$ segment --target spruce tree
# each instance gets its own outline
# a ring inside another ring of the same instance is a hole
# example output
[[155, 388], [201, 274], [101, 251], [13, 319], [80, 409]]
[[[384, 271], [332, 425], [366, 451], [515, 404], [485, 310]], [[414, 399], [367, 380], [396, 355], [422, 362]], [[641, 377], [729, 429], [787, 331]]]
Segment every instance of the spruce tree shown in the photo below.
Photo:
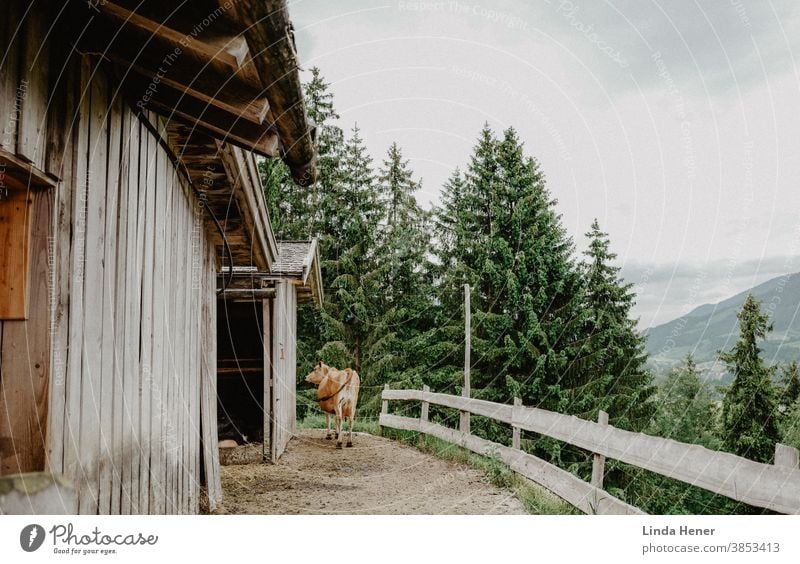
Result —
[[800, 368], [797, 361], [793, 361], [783, 367], [783, 371], [782, 388], [780, 398], [780, 406], [787, 414], [793, 405], [800, 397]]
[[328, 230], [323, 233], [323, 276], [330, 288], [323, 312], [323, 317], [329, 330], [326, 336], [333, 347], [347, 352], [352, 367], [364, 375], [363, 380], [369, 382], [370, 356], [375, 334], [373, 330], [379, 316], [380, 293], [377, 250], [378, 222], [381, 216], [380, 201], [372, 162], [356, 125], [344, 148], [336, 201], [331, 201], [327, 213]]
[[420, 336], [429, 326], [429, 311], [431, 306], [429, 269], [427, 265], [430, 242], [428, 234], [428, 215], [418, 204], [414, 195], [420, 187], [396, 143], [392, 143], [378, 177], [380, 203], [383, 213], [378, 238], [378, 266], [380, 273], [381, 318], [375, 329], [381, 335], [376, 341], [382, 352], [376, 356], [374, 367], [382, 381], [393, 381], [411, 385], [410, 375], [417, 372], [416, 350], [420, 344]]
[[716, 409], [709, 387], [700, 378], [700, 373], [691, 354], [688, 354], [683, 364], [669, 371], [664, 381], [658, 385], [656, 401], [657, 411], [650, 431], [656, 435], [687, 443], [700, 444], [712, 449], [718, 446], [714, 432]]
[[581, 351], [581, 356], [575, 366], [579, 382], [573, 391], [571, 411], [587, 418], [594, 418], [598, 409], [606, 410], [613, 425], [627, 429], [640, 430], [648, 425], [654, 412], [652, 376], [646, 368], [645, 338], [640, 335], [631, 316], [631, 310], [635, 303], [635, 296], [630, 283], [625, 283], [619, 275], [620, 267], [613, 264], [617, 255], [611, 251], [608, 235], [602, 232], [595, 218], [587, 235], [590, 244], [584, 254], [586, 258], [582, 266], [585, 286], [583, 301], [585, 339]]
[[771, 462], [775, 445], [779, 441], [777, 400], [771, 377], [774, 370], [764, 364], [758, 344], [772, 328], [768, 316], [761, 312], [760, 303], [749, 294], [738, 315], [741, 336], [731, 351], [719, 353], [719, 357], [727, 366], [735, 378], [723, 397], [722, 423], [720, 433], [724, 448], [738, 455], [762, 462]]
[[[499, 141], [487, 125], [481, 132], [468, 167], [463, 174], [455, 173], [446, 186], [441, 205], [436, 211], [439, 272], [437, 291], [441, 306], [433, 346], [446, 356], [435, 365], [433, 374], [450, 377], [436, 385], [458, 389], [462, 378], [463, 340], [463, 284], [468, 283], [472, 286], [473, 344], [472, 388], [475, 396], [506, 403], [517, 395], [527, 404], [563, 411], [567, 407], [565, 374], [577, 350], [580, 324], [580, 277], [572, 258], [573, 247], [554, 208], [556, 203], [550, 196], [538, 163], [526, 155], [515, 131], [508, 128]], [[504, 431], [485, 422], [486, 435], [505, 435]]]

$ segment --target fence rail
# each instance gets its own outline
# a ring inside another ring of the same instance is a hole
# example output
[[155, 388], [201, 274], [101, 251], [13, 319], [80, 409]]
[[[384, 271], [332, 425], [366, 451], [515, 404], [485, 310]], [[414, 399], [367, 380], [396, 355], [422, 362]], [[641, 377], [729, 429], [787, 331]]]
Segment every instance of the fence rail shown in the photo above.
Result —
[[[602, 470], [605, 458], [612, 458], [728, 497], [755, 506], [789, 514], [800, 514], [800, 469], [798, 465], [798, 450], [780, 443], [776, 448], [775, 465], [764, 464], [734, 455], [672, 440], [618, 429], [602, 421], [597, 423], [536, 408], [522, 406], [518, 399], [511, 405], [431, 392], [426, 387], [422, 390], [384, 390], [382, 394], [383, 405], [379, 422], [381, 426], [425, 433], [462, 446], [476, 453], [496, 455], [514, 470], [545, 487], [586, 513], [644, 513], [599, 488], [602, 483]], [[592, 485], [565, 471], [517, 448], [517, 429], [536, 432], [595, 453]], [[509, 447], [429, 422], [427, 416], [430, 403], [489, 418], [511, 425], [515, 432], [514, 446]], [[418, 419], [388, 414], [388, 401], [421, 401], [423, 406], [423, 417]]]

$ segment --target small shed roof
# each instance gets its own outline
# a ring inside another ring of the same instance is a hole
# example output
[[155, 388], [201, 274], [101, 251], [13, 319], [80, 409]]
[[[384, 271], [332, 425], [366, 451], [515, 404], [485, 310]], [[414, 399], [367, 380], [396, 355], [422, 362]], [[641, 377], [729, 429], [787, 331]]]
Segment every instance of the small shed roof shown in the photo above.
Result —
[[[232, 279], [226, 289], [226, 295], [235, 299], [251, 299], [264, 290], [268, 293], [276, 280], [291, 279], [297, 291], [299, 303], [313, 301], [320, 305], [323, 298], [323, 289], [318, 240], [316, 238], [311, 240], [297, 241], [277, 241], [278, 254], [267, 273], [254, 267], [234, 267]], [[229, 275], [223, 272], [219, 275], [220, 281]]]
[[296, 278], [303, 283], [298, 286], [298, 296], [303, 302], [303, 298], [309, 298], [320, 303], [322, 299], [322, 280], [319, 253], [318, 240], [315, 238], [309, 241], [278, 241], [278, 259], [272, 264], [272, 273], [280, 276]]

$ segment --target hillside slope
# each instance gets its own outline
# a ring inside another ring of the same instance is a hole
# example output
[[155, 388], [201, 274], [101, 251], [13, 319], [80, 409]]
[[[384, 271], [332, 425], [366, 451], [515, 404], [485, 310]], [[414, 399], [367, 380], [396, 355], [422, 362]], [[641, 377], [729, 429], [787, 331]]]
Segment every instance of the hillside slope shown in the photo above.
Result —
[[689, 351], [693, 353], [698, 364], [713, 363], [719, 350], [729, 350], [739, 336], [737, 313], [749, 292], [762, 302], [762, 310], [771, 314], [774, 329], [762, 347], [767, 363], [786, 362], [800, 358], [800, 272], [781, 276], [770, 280], [718, 303], [699, 306], [683, 317], [646, 330], [647, 348], [651, 363], [657, 370], [665, 369], [681, 361]]

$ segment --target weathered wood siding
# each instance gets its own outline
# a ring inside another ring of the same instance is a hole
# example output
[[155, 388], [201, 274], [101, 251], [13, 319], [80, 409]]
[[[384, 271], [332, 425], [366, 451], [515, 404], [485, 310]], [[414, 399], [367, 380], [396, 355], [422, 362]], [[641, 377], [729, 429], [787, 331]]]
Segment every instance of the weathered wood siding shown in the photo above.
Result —
[[[214, 302], [213, 256], [209, 255], [197, 204], [177, 175], [165, 151], [118, 98], [110, 102], [111, 87], [101, 73], [88, 80], [92, 68], [83, 63], [80, 116], [76, 136], [77, 173], [60, 184], [65, 190], [63, 205], [77, 212], [65, 231], [57, 234], [56, 240], [70, 247], [69, 292], [57, 296], [67, 315], [67, 340], [56, 340], [53, 348], [66, 360], [52, 378], [66, 383], [63, 391], [53, 395], [51, 402], [50, 467], [71, 477], [78, 487], [80, 513], [196, 513], [199, 499], [200, 459], [201, 346], [208, 346], [208, 336], [214, 333], [212, 317], [201, 316], [204, 302]], [[60, 459], [54, 451], [65, 449]]]
[[271, 452], [272, 460], [276, 461], [282, 454], [295, 431], [296, 411], [296, 326], [297, 294], [295, 286], [288, 280], [282, 280], [275, 283], [276, 294], [272, 306], [273, 331], [272, 362], [272, 435]]
[[[0, 321], [0, 475], [18, 473], [30, 468], [42, 469], [45, 463], [45, 451], [51, 331], [48, 310], [28, 306], [28, 320]], [[45, 43], [42, 23], [33, 18], [18, 29], [16, 23], [23, 7], [19, 2], [8, 2], [0, 19], [0, 148], [43, 170], [45, 166], [44, 125], [47, 120], [47, 95], [50, 85], [44, 76], [29, 77], [31, 67], [48, 67], [47, 49], [38, 49]], [[20, 282], [28, 281], [27, 298], [28, 304], [41, 303], [46, 304], [51, 296], [52, 282], [50, 275], [52, 244], [51, 224], [54, 219], [54, 195], [52, 191], [14, 194], [3, 206], [10, 206], [18, 199], [27, 209], [26, 223], [31, 226], [28, 259], [14, 261], [21, 266]]]
[[[115, 83], [89, 58], [75, 55], [64, 63], [64, 46], [52, 50], [45, 39], [46, 20], [28, 16], [12, 42], [17, 17], [4, 17], [0, 25], [0, 56], [4, 56], [0, 81], [1, 147], [60, 178], [54, 189], [30, 193], [32, 226], [28, 320], [0, 322], [0, 475], [44, 469], [64, 474], [78, 487], [79, 513], [196, 513], [203, 481], [214, 504], [220, 496], [216, 435], [215, 368], [216, 340], [215, 254], [203, 227], [202, 212], [193, 193], [176, 171], [168, 155], [120, 96]], [[149, 120], [165, 133], [164, 121], [151, 115]], [[12, 1], [9, 11], [20, 8]]]

